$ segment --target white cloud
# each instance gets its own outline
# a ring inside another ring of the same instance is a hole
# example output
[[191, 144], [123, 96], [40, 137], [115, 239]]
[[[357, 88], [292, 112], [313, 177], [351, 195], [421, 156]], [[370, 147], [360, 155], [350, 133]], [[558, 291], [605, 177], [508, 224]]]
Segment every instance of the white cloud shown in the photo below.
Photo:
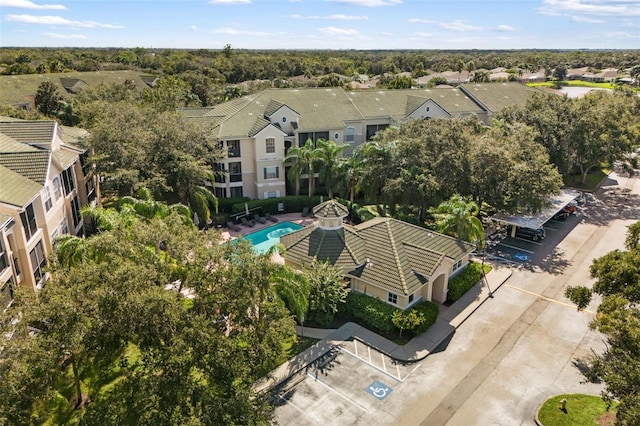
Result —
[[250, 4], [252, 0], [210, 0], [208, 4], [224, 4], [228, 5], [237, 4]]
[[512, 27], [507, 25], [500, 25], [495, 28], [499, 31], [503, 31], [506, 32], [515, 31], [515, 28]]
[[603, 36], [609, 39], [640, 39], [640, 35], [636, 33], [631, 33], [620, 31], [616, 31], [618, 32], [608, 32], [603, 34]]
[[86, 35], [79, 34], [75, 34], [65, 35], [57, 33], [45, 32], [47, 33], [41, 33], [45, 36], [56, 39], [87, 39]]
[[259, 37], [271, 36], [272, 34], [265, 32], [256, 31], [240, 30], [228, 27], [222, 27], [224, 28], [219, 28], [211, 31], [212, 33], [217, 34], [222, 34], [236, 36], [261, 36]]
[[430, 20], [428, 20], [420, 18], [411, 18], [407, 20], [410, 23], [421, 23], [430, 24], [434, 24], [437, 22]]
[[573, 21], [581, 23], [601, 24], [606, 22], [605, 21], [601, 19], [587, 17], [585, 16], [575, 15], [571, 17]]
[[452, 22], [446, 23], [439, 23], [438, 25], [443, 28], [455, 31], [481, 31], [484, 29], [481, 27], [473, 26], [466, 23], [460, 20], [457, 20]]
[[368, 16], [358, 16], [339, 14], [327, 15], [323, 16], [315, 15], [309, 15], [305, 16], [303, 15], [295, 14], [290, 16], [292, 19], [296, 19], [319, 20], [369, 20]]
[[402, 3], [402, 0], [325, 0], [327, 1], [339, 3], [345, 3], [354, 5], [359, 6], [371, 7], [392, 6], [397, 5]]
[[323, 33], [329, 35], [351, 36], [355, 36], [360, 35], [358, 31], [354, 29], [348, 29], [333, 27], [326, 27], [322, 28], [317, 29]]
[[538, 13], [549, 15], [562, 16], [580, 14], [600, 16], [640, 16], [640, 3], [635, 0], [543, 0], [543, 6], [537, 9]]
[[9, 7], [27, 9], [34, 9], [41, 10], [45, 9], [52, 10], [68, 10], [64, 5], [56, 4], [47, 4], [39, 5], [27, 0], [0, 0], [0, 7]]
[[15, 22], [20, 22], [30, 24], [75, 27], [84, 28], [96, 28], [119, 29], [125, 28], [123, 27], [125, 26], [109, 24], [104, 24], [93, 21], [73, 21], [57, 16], [45, 16], [23, 15], [7, 15], [5, 18], [6, 21]]

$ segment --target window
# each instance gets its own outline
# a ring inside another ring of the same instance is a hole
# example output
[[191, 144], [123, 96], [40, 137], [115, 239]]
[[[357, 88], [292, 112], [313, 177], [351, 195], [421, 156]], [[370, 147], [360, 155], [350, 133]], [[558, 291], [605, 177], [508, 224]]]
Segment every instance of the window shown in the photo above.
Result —
[[25, 211], [20, 214], [21, 219], [25, 234], [26, 234], [26, 241], [30, 240], [31, 238], [36, 232], [38, 228], [33, 207], [33, 204], [29, 204], [26, 208]]
[[85, 186], [87, 195], [87, 199], [89, 203], [95, 199], [96, 198], [95, 187], [95, 183], [93, 178], [91, 178], [86, 182]]
[[275, 153], [275, 138], [267, 138], [266, 141], [266, 153]]
[[59, 233], [58, 235], [58, 229], [55, 229], [51, 234], [51, 239], [52, 243], [56, 241], [54, 240], [58, 237]]
[[275, 198], [279, 197], [279, 191], [269, 191], [265, 193], [265, 198]]
[[408, 303], [411, 304], [414, 300], [414, 294], [410, 294], [408, 298]]
[[66, 218], [64, 218], [60, 223], [60, 228], [61, 234], [65, 235], [70, 233], [69, 232], [68, 223]]
[[367, 141], [371, 140], [376, 134], [378, 132], [385, 129], [390, 126], [387, 124], [378, 124], [374, 125], [368, 125], [366, 131]]
[[72, 168], [72, 166], [62, 172], [62, 179], [65, 192], [65, 196], [68, 196], [75, 188], [75, 182], [73, 173]]
[[217, 183], [225, 183], [226, 181], [226, 176], [225, 165], [222, 163], [215, 163], [214, 166], [214, 181]]
[[6, 308], [12, 301], [14, 297], [13, 283], [11, 279], [0, 286], [0, 304], [1, 304], [0, 308]]
[[232, 162], [234, 163], [229, 163], [229, 178], [230, 182], [242, 182], [242, 171], [241, 162]]
[[455, 271], [462, 267], [462, 260], [460, 260], [455, 263], [454, 263], [452, 267], [452, 271]]
[[388, 295], [388, 302], [393, 304], [397, 304], [398, 296], [397, 294], [389, 292]]
[[3, 243], [2, 239], [0, 239], [0, 272], [6, 269], [9, 265], [9, 263], [7, 253]]
[[52, 205], [52, 203], [50, 191], [48, 185], [45, 185], [44, 188], [43, 194], [45, 209], [47, 212], [51, 209]]
[[232, 198], [236, 198], [243, 197], [243, 189], [240, 185], [239, 187], [231, 187], [230, 190], [230, 195]]
[[327, 140], [329, 139], [329, 132], [328, 131], [324, 132], [307, 132], [299, 133], [298, 138], [298, 146], [304, 146], [309, 138], [313, 142], [315, 147], [317, 141], [320, 139]]
[[30, 257], [32, 265], [32, 271], [36, 282], [40, 281], [44, 275], [44, 269], [46, 262], [46, 258], [44, 253], [42, 241], [39, 241], [30, 253]]
[[226, 198], [226, 189], [224, 188], [218, 187], [214, 187], [214, 195], [218, 198]]
[[274, 179], [279, 178], [279, 167], [267, 167], [263, 169], [264, 173], [264, 179]]
[[81, 220], [81, 216], [79, 203], [77, 195], [72, 199], [71, 204], [71, 210], [72, 212], [74, 229], [78, 226]]
[[282, 122], [285, 123], [286, 123], [287, 119], [284, 115], [282, 118]]
[[345, 141], [348, 143], [353, 143], [355, 140], [355, 128], [353, 127], [347, 127], [345, 133]]
[[61, 190], [59, 177], [55, 176], [53, 180], [54, 196], [55, 194], [56, 202], [61, 196]]
[[230, 140], [232, 141], [227, 141], [228, 153], [228, 157], [232, 158], [235, 157], [239, 157], [241, 156], [240, 145], [240, 141], [238, 140]]

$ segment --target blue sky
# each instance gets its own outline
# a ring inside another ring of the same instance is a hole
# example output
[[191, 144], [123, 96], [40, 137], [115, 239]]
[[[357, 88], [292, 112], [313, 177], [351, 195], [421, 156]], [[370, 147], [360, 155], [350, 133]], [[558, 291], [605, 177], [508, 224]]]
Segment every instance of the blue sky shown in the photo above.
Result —
[[227, 44], [240, 49], [548, 49], [640, 49], [640, 0], [135, 0], [129, 1], [95, 0], [0, 0], [0, 46], [49, 47], [120, 47], [221, 49]]

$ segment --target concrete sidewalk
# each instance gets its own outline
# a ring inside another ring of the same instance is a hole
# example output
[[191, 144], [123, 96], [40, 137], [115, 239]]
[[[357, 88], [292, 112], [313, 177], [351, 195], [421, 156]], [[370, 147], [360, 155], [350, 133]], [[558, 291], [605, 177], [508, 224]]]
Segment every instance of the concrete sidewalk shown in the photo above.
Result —
[[509, 279], [512, 273], [511, 269], [501, 266], [494, 266], [490, 273], [486, 275], [486, 280], [480, 282], [438, 316], [436, 322], [424, 333], [413, 338], [406, 345], [399, 345], [355, 323], [348, 323], [336, 330], [331, 330], [296, 327], [298, 335], [322, 340], [277, 368], [266, 378], [255, 384], [255, 390], [261, 392], [279, 386], [295, 376], [335, 347], [350, 339], [356, 339], [396, 360], [406, 362], [415, 362], [424, 359], [444, 341], [451, 336], [460, 325], [483, 303], [505, 282]]

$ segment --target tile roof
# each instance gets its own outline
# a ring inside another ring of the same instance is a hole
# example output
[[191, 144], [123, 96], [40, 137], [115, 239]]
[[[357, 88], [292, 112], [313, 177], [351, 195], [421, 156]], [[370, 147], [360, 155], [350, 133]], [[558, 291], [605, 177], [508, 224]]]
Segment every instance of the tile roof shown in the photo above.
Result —
[[11, 216], [6, 214], [0, 213], [0, 228], [1, 228], [13, 217]]
[[313, 215], [317, 217], [324, 218], [332, 218], [345, 217], [349, 214], [349, 210], [343, 205], [334, 201], [335, 200], [330, 200], [314, 207], [312, 210]]
[[22, 121], [0, 121], [0, 132], [17, 140], [18, 142], [30, 144], [51, 144], [55, 135], [57, 124], [55, 121], [47, 120], [24, 120]]
[[13, 138], [0, 132], [0, 153], [13, 152], [29, 152], [40, 151], [40, 149], [24, 143], [19, 142]]
[[[0, 165], [1, 165], [26, 178], [43, 185], [46, 181], [49, 168], [51, 153], [45, 150], [39, 150], [34, 152], [12, 152], [0, 153]], [[4, 187], [6, 183], [1, 180]]]
[[43, 186], [25, 177], [2, 165], [0, 165], [0, 182], [3, 182], [0, 186], [0, 203], [4, 203], [20, 207], [22, 207], [34, 198], [41, 190]]
[[[401, 294], [408, 295], [420, 288], [437, 269], [445, 257], [457, 260], [462, 258], [474, 249], [474, 245], [426, 229], [391, 218], [376, 218], [356, 226], [345, 225], [337, 230], [326, 230], [314, 225], [281, 237], [281, 241], [286, 247], [286, 258], [301, 265], [307, 264], [314, 258], [323, 261], [327, 260], [339, 267], [347, 274], [352, 275], [381, 288]], [[320, 204], [319, 212], [325, 212], [327, 203]]]
[[301, 265], [309, 264], [314, 257], [321, 262], [327, 261], [345, 271], [351, 270], [364, 263], [366, 259], [366, 250], [364, 241], [353, 228], [348, 225], [338, 230], [325, 230], [313, 225], [284, 236], [279, 240], [286, 246], [286, 257]]
[[60, 149], [53, 152], [54, 158], [59, 162], [62, 169], [65, 169], [78, 159], [78, 152], [63, 148]]

